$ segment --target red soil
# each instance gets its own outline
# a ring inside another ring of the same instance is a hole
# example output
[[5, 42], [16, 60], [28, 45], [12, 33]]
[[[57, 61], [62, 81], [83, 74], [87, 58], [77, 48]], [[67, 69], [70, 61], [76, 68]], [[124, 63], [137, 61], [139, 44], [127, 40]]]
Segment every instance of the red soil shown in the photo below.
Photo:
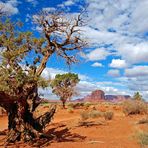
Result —
[[[68, 113], [68, 110], [58, 109], [53, 121], [47, 126], [45, 130], [46, 130], [47, 134], [53, 134], [53, 137], [47, 143], [47, 141], [40, 147], [59, 148], [140, 148], [140, 145], [136, 143], [138, 142], [133, 138], [133, 136], [137, 130], [138, 126], [136, 123], [141, 117], [140, 115], [138, 116], [125, 117], [121, 110], [113, 107], [112, 107], [108, 109], [112, 109], [114, 111], [115, 115], [113, 119], [114, 120], [106, 121], [102, 118], [97, 118], [92, 120], [88, 120], [88, 122], [96, 123], [100, 122], [105, 124], [101, 125], [94, 125], [96, 124], [86, 127], [88, 126], [78, 126], [78, 122], [80, 121], [80, 113], [85, 109], [74, 109], [74, 113]], [[5, 115], [4, 117], [0, 117], [0, 131], [6, 129], [7, 127], [7, 118]], [[34, 147], [23, 143], [24, 144], [14, 144], [10, 146], [10, 147], [14, 148], [18, 146], [21, 148], [24, 147]], [[0, 147], [4, 147], [2, 145], [4, 141], [5, 136], [0, 136]]]

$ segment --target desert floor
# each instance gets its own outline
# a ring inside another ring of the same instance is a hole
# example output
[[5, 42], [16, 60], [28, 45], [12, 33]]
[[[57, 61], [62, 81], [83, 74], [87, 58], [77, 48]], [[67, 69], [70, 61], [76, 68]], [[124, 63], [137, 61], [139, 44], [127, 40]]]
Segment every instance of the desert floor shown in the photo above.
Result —
[[[39, 140], [35, 142], [31, 145], [23, 143], [17, 143], [9, 145], [8, 147], [16, 148], [28, 147], [26, 148], [32, 147], [36, 147], [63, 148], [138, 148], [142, 147], [138, 143], [136, 138], [135, 137], [136, 132], [142, 129], [148, 129], [148, 125], [146, 124], [141, 125], [137, 124], [138, 121], [144, 117], [144, 115], [139, 115], [125, 116], [122, 111], [122, 108], [117, 106], [111, 105], [106, 106], [104, 105], [100, 105], [95, 106], [96, 110], [110, 110], [114, 112], [114, 116], [112, 120], [110, 120], [106, 121], [103, 117], [88, 119], [85, 121], [86, 125], [80, 125], [81, 119], [80, 115], [82, 111], [90, 112], [88, 111], [92, 110], [92, 107], [87, 108], [79, 108], [75, 109], [71, 112], [68, 111], [68, 109], [60, 109], [60, 107], [59, 106], [53, 119], [45, 129], [46, 134], [52, 134], [51, 138], [50, 139], [45, 141], [45, 140], [41, 141]], [[7, 117], [6, 115], [2, 117], [0, 117], [0, 131], [7, 129]], [[37, 113], [42, 113], [49, 109], [47, 104], [45, 107], [44, 105], [39, 108]], [[5, 139], [5, 135], [0, 135], [0, 147], [4, 147], [3, 144]]]

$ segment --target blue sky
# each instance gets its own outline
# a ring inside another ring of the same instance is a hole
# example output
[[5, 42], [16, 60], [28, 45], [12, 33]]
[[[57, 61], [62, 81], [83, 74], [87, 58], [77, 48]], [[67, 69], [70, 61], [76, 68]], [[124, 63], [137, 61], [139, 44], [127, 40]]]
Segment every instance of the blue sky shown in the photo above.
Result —
[[[81, 28], [85, 37], [89, 43], [89, 47], [79, 54], [81, 60], [79, 64], [73, 65], [70, 70], [72, 72], [78, 73], [81, 79], [81, 80], [76, 89], [79, 93], [79, 97], [89, 94], [92, 90], [99, 89], [104, 90], [106, 94], [118, 94], [122, 95], [126, 94], [133, 95], [135, 91], [140, 91], [144, 98], [148, 100], [148, 10], [148, 0], [0, 0], [0, 5], [4, 6], [3, 11], [7, 12], [13, 20], [21, 20], [24, 24], [24, 30], [29, 30], [33, 31], [36, 36], [40, 33], [40, 28], [35, 25], [32, 21], [37, 14], [42, 10], [53, 11], [57, 9], [61, 9], [72, 15], [79, 12], [85, 5], [87, 6], [88, 20], [87, 25]], [[69, 68], [65, 65], [63, 61], [53, 56], [49, 61], [46, 68], [43, 73], [43, 76], [47, 78], [50, 76], [54, 79], [55, 74], [69, 72]], [[44, 89], [46, 90], [41, 89], [39, 90], [45, 97], [50, 98], [56, 97], [52, 95], [50, 88]]]

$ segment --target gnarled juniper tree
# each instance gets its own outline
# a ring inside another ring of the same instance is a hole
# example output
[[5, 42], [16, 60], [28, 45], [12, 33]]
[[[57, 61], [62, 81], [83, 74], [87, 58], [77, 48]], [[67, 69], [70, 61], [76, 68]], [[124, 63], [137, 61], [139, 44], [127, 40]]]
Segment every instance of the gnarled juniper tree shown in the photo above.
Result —
[[20, 27], [20, 23], [16, 22], [12, 22], [8, 19], [4, 19], [1, 15], [0, 28], [0, 52], [1, 56], [0, 67], [0, 105], [7, 110], [9, 123], [8, 126], [9, 131], [8, 135], [7, 142], [14, 142], [17, 140], [23, 140], [28, 141], [40, 136], [43, 132], [44, 126], [49, 122], [55, 111], [55, 108], [53, 108], [48, 112], [42, 116], [35, 118], [33, 114], [36, 108], [40, 104], [40, 100], [38, 96], [38, 87], [46, 87], [46, 81], [40, 76], [45, 68], [49, 58], [53, 55], [56, 54], [66, 60], [67, 64], [75, 63], [77, 60], [75, 55], [73, 51], [78, 51], [84, 47], [86, 43], [81, 37], [80, 28], [83, 24], [82, 18], [83, 20], [82, 14], [80, 14], [76, 17], [66, 17], [65, 13], [52, 12], [54, 13], [44, 13], [36, 16], [36, 21], [42, 29], [42, 34], [39, 38], [34, 37], [31, 32], [20, 32], [19, 25]]

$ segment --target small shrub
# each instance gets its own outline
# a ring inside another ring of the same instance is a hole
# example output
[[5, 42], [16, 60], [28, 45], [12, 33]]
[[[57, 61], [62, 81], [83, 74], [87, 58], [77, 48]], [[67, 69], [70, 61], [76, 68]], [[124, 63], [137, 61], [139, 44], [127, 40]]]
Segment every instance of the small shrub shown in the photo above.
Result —
[[104, 116], [103, 115], [103, 113], [99, 111], [94, 110], [90, 112], [89, 113], [89, 117], [92, 118], [96, 118]]
[[148, 132], [145, 132], [141, 131], [136, 134], [136, 139], [137, 137], [138, 141], [141, 145], [142, 146], [147, 146], [148, 144]]
[[144, 118], [140, 120], [139, 119], [138, 124], [148, 124], [148, 118]]
[[77, 103], [68, 103], [67, 106], [73, 108], [77, 108], [85, 106], [84, 105], [84, 103], [83, 102], [79, 102]]
[[84, 105], [85, 107], [89, 107], [93, 104], [89, 102], [85, 102]]
[[110, 111], [106, 112], [105, 111], [104, 116], [105, 120], [112, 120], [112, 119], [114, 115], [114, 113]]
[[73, 113], [74, 111], [74, 109], [73, 108], [69, 108], [67, 109], [68, 113]]
[[83, 111], [83, 113], [82, 111], [80, 115], [81, 117], [81, 118], [83, 121], [88, 119], [89, 117], [89, 113], [85, 111]]
[[123, 104], [123, 111], [126, 115], [137, 114], [146, 114], [148, 111], [148, 107], [146, 103], [141, 101], [129, 100], [127, 102], [126, 100]]
[[69, 103], [67, 104], [68, 108], [74, 108], [74, 103]]

